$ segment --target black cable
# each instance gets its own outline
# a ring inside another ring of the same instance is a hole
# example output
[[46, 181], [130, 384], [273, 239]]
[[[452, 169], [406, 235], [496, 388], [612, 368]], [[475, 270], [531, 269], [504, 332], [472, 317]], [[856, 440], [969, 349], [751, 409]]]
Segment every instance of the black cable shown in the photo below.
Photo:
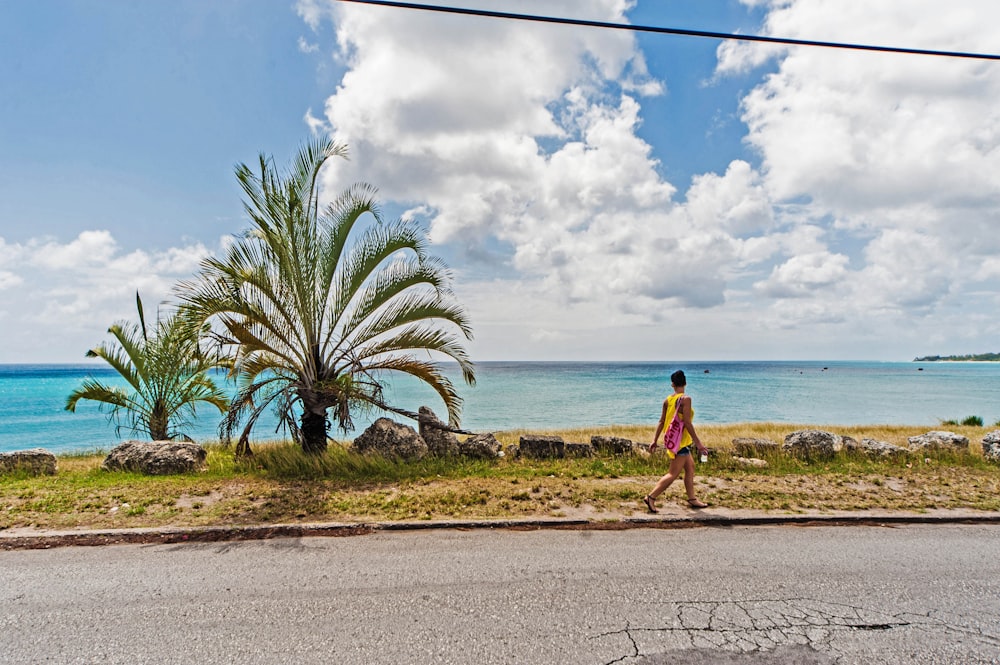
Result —
[[452, 7], [386, 0], [338, 0], [344, 2], [465, 15], [610, 29], [731, 40], [771, 43], [787, 45], [810, 46], [855, 50], [987, 60], [1000, 60], [1000, 55], [979, 53], [934, 50], [806, 40], [715, 32], [606, 22], [586, 20]]

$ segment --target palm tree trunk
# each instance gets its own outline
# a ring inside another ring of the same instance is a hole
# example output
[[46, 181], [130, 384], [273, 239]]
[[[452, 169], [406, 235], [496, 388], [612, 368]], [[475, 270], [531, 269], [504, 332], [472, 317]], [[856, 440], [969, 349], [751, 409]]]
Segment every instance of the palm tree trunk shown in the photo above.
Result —
[[149, 417], [148, 425], [150, 437], [154, 441], [161, 441], [168, 440], [169, 418], [163, 405], [158, 402], [153, 405], [152, 412]]
[[235, 448], [234, 454], [237, 459], [248, 459], [253, 458], [254, 454], [251, 448], [248, 435], [244, 434], [239, 440]]
[[302, 447], [304, 452], [312, 454], [321, 454], [326, 452], [327, 448], [327, 423], [325, 414], [319, 414], [306, 410], [303, 414], [301, 420]]

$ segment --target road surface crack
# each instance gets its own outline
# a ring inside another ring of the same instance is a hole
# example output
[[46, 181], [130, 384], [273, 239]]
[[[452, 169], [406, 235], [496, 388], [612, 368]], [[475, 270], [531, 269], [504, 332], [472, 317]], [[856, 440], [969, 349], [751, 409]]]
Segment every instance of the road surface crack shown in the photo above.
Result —
[[627, 621], [625, 628], [621, 630], [602, 634], [597, 637], [604, 637], [614, 635], [620, 635], [624, 634], [629, 640], [631, 644], [633, 653], [621, 657], [610, 661], [604, 665], [612, 665], [615, 663], [623, 662], [627, 659], [634, 658], [639, 656], [639, 648], [634, 637], [631, 633], [631, 629]]
[[[739, 653], [767, 652], [790, 646], [805, 646], [829, 652], [837, 632], [852, 631], [883, 632], [906, 628], [947, 632], [973, 636], [982, 643], [997, 644], [998, 638], [970, 626], [964, 628], [952, 621], [916, 614], [889, 615], [848, 604], [827, 602], [806, 598], [771, 600], [717, 601], [682, 601], [666, 605], [669, 625], [637, 627], [627, 623], [624, 629], [607, 633], [600, 636], [623, 635], [629, 640], [630, 652], [608, 663], [619, 663], [643, 657], [644, 635], [671, 635], [667, 642], [673, 650], [708, 649]], [[662, 646], [665, 641], [656, 638], [652, 643]]]

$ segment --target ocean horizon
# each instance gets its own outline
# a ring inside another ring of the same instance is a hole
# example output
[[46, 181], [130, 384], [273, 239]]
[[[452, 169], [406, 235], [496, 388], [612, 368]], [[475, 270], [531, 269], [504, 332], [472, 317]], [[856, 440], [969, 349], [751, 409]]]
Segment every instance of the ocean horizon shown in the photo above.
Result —
[[[938, 426], [943, 421], [979, 416], [988, 426], [1000, 420], [1000, 362], [940, 361], [929, 362], [859, 361], [527, 361], [486, 361], [476, 363], [477, 386], [463, 385], [456, 363], [441, 363], [464, 400], [462, 427], [470, 431], [537, 430], [640, 424], [655, 425], [663, 399], [670, 393], [669, 374], [679, 368], [686, 372], [698, 423], [774, 422], [815, 426], [890, 425]], [[87, 376], [122, 385], [123, 380], [108, 366], [81, 364], [0, 364], [0, 452], [39, 447], [55, 452], [107, 450], [135, 435], [125, 429], [118, 431], [94, 402], [80, 401], [75, 414], [63, 410], [67, 396]], [[426, 404], [444, 419], [444, 408], [436, 394], [410, 377], [384, 376], [388, 402], [413, 411]], [[218, 439], [219, 413], [203, 405], [188, 433], [198, 442]], [[254, 440], [284, 438], [270, 413], [256, 428]], [[355, 417], [356, 429], [350, 433], [330, 432], [337, 439], [352, 439], [377, 418], [387, 414], [375, 412]]]

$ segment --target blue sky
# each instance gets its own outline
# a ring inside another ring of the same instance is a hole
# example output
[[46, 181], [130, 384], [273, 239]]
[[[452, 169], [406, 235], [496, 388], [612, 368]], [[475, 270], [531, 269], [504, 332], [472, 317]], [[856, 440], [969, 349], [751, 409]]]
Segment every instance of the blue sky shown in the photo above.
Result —
[[[4, 151], [0, 167], [4, 238], [21, 242], [37, 235], [40, 221], [46, 233], [60, 235], [96, 224], [108, 224], [122, 243], [167, 248], [185, 236], [200, 238], [209, 227], [226, 234], [240, 214], [239, 192], [231, 173], [236, 162], [253, 160], [262, 151], [286, 160], [309, 131], [302, 119], [308, 108], [319, 110], [344, 71], [330, 57], [335, 43], [329, 31], [311, 31], [292, 4], [259, 0], [112, 2], [97, 0], [28, 2], [16, 0], [0, 7], [0, 55], [7, 64], [0, 73], [3, 96], [0, 135]], [[724, 168], [734, 154], [753, 158], [743, 147], [737, 117], [738, 81], [707, 87], [700, 84], [713, 76], [717, 40], [643, 35], [640, 39], [652, 67], [667, 70], [676, 59], [684, 61], [668, 94], [651, 101], [639, 132], [658, 152], [666, 176], [679, 181], [706, 170]], [[736, 3], [687, 2], [644, 2], [628, 12], [632, 23], [682, 26], [697, 29], [753, 30], [759, 16]], [[303, 53], [300, 38], [317, 49]], [[664, 159], [672, 154], [685, 154], [685, 159]]]
[[0, 141], [4, 147], [0, 170], [4, 238], [21, 242], [44, 232], [67, 240], [84, 228], [112, 228], [119, 242], [152, 248], [168, 248], [184, 238], [232, 232], [232, 223], [239, 224], [239, 195], [232, 173], [234, 163], [253, 159], [260, 150], [286, 156], [309, 133], [301, 118], [308, 106], [321, 106], [325, 95], [318, 54], [302, 54], [296, 40], [308, 31], [290, 4], [257, 1], [215, 2], [180, 1], [132, 3], [95, 0], [56, 2], [9, 2], [0, 7], [0, 56], [6, 64], [0, 72]]
[[[525, 24], [314, 0], [280, 3], [259, 0], [111, 2], [99, 0], [0, 3], [0, 304], [0, 362], [78, 361], [113, 321], [130, 316], [137, 288], [148, 302], [168, 299], [171, 284], [192, 274], [199, 260], [245, 227], [233, 167], [266, 151], [282, 164], [311, 131], [326, 131], [349, 143], [353, 159], [328, 170], [328, 192], [360, 179], [379, 186], [388, 211], [425, 221], [437, 252], [456, 270], [456, 290], [474, 318], [474, 359], [905, 359], [924, 354], [1000, 350], [996, 224], [1000, 214], [1000, 64], [806, 49], [775, 49], [692, 38]], [[832, 8], [820, 1], [467, 0], [454, 4], [650, 25], [985, 52], [1000, 38], [998, 8], [984, 0], [958, 0], [946, 7], [920, 0]]]

